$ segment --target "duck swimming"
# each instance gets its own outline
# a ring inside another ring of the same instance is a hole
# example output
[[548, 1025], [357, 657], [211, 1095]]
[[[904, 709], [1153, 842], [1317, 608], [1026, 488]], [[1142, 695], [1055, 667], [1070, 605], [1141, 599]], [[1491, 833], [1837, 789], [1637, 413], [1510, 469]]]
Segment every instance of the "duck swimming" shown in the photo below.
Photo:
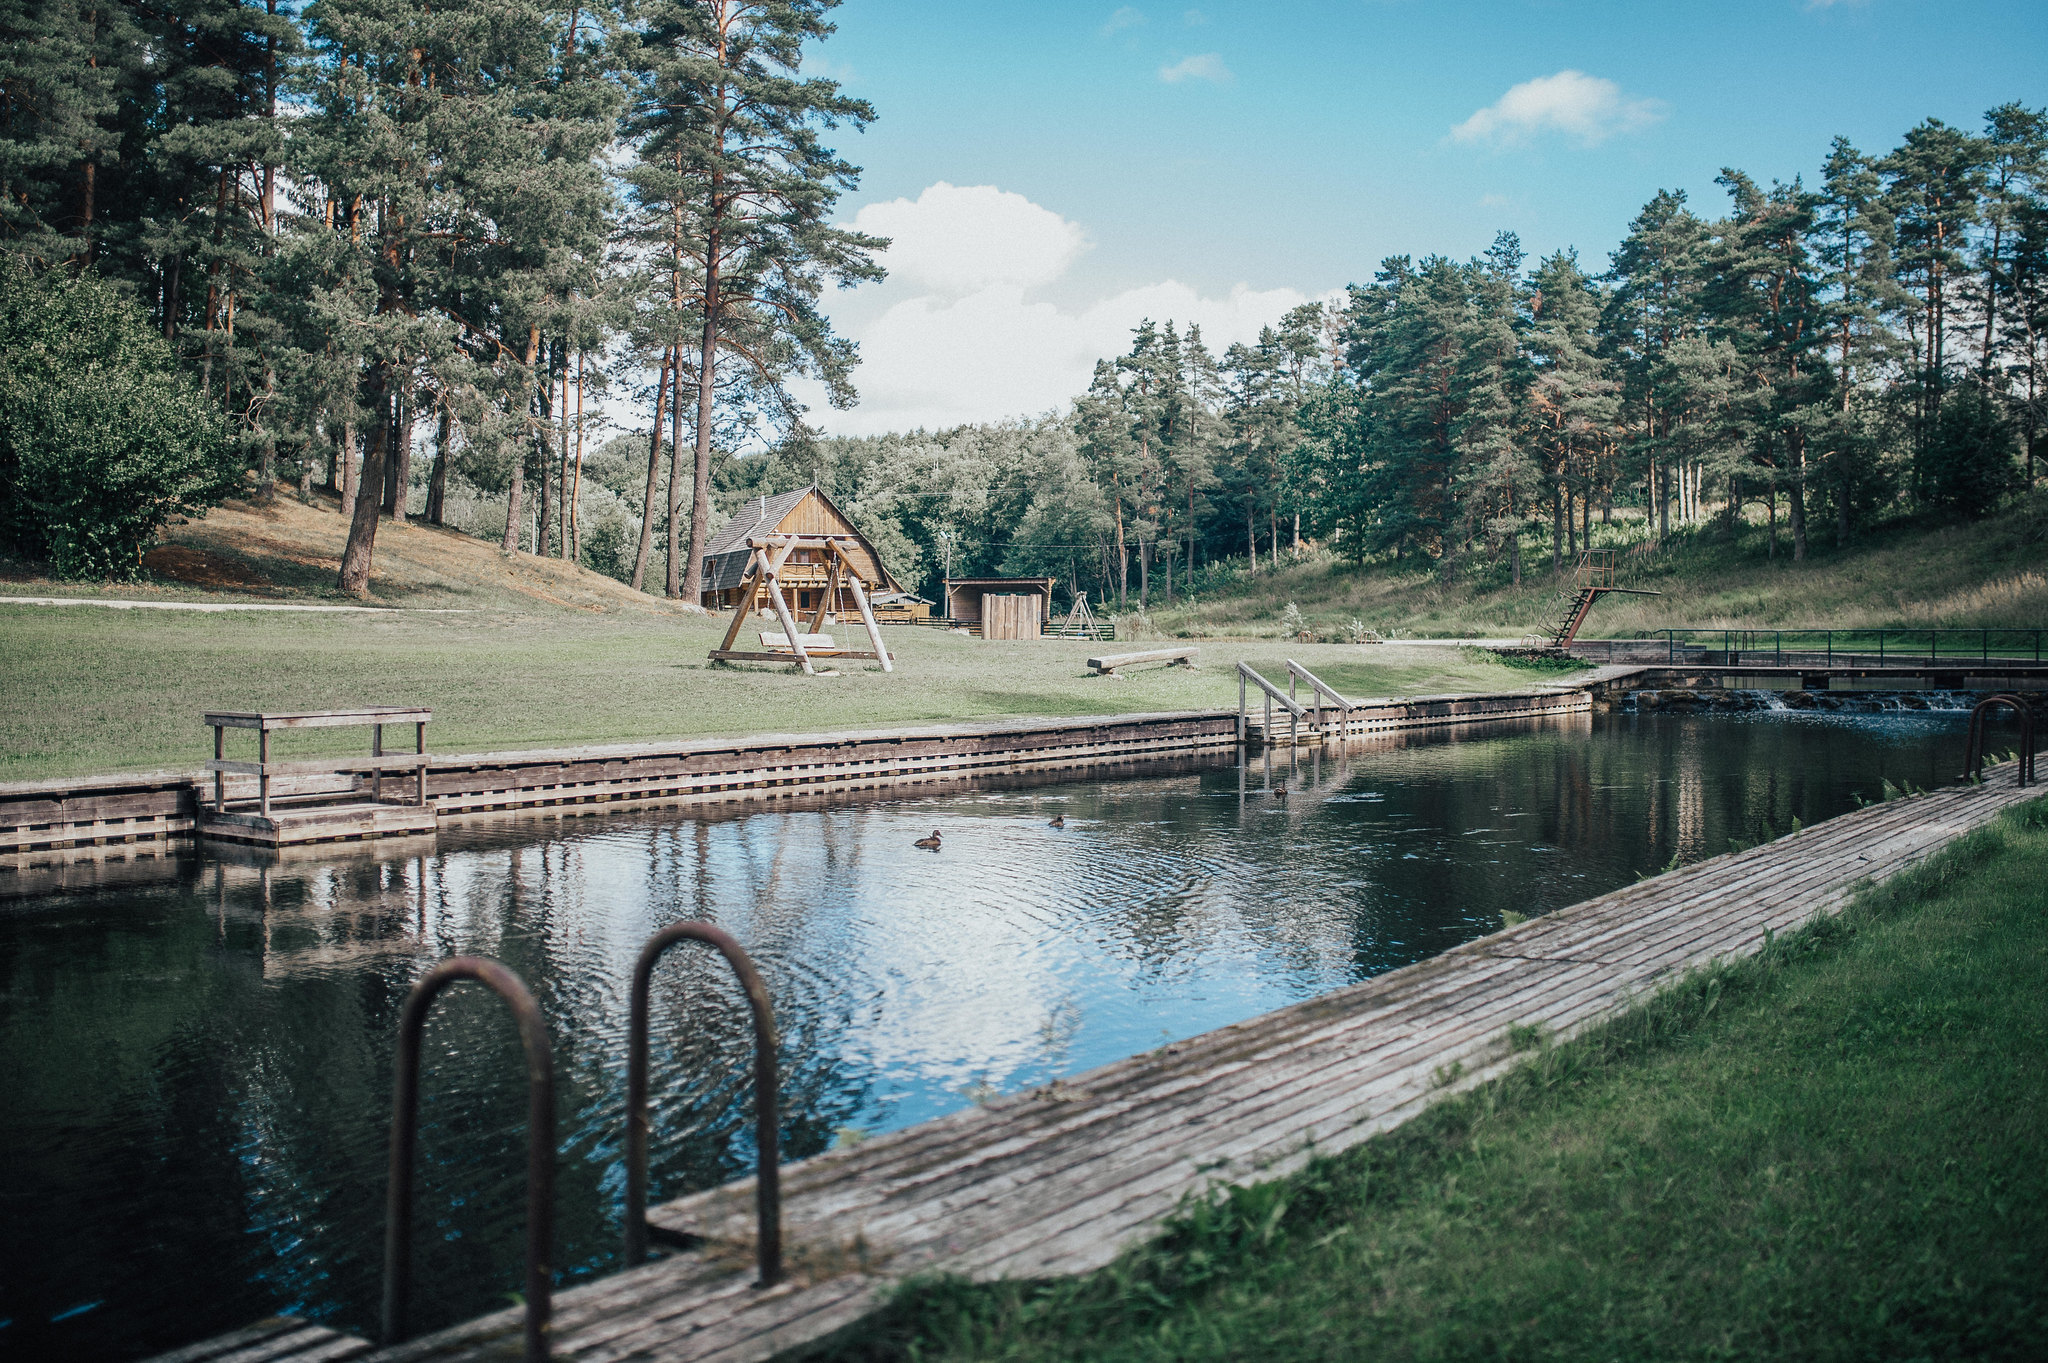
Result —
[[914, 846], [935, 851], [939, 850], [941, 846], [941, 838], [939, 830], [935, 829], [930, 837], [916, 840]]
[[1049, 821], [1049, 827], [1056, 828], [1063, 828], [1065, 824], [1064, 815], [1056, 815], [1053, 819]]

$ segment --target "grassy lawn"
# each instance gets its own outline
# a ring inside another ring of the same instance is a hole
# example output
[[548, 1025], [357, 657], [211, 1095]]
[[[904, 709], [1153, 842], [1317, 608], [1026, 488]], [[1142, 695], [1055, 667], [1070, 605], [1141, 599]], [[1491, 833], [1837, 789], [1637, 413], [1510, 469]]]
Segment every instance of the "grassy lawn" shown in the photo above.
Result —
[[[1119, 646], [1062, 641], [985, 642], [930, 629], [891, 627], [885, 633], [899, 666], [887, 676], [869, 662], [848, 662], [842, 676], [807, 679], [772, 665], [714, 666], [706, 661], [727, 622], [700, 616], [558, 610], [362, 615], [155, 611], [11, 606], [0, 603], [0, 780], [196, 764], [211, 755], [204, 710], [326, 708], [379, 703], [426, 704], [436, 712], [428, 737], [434, 751], [454, 752], [689, 736], [818, 730], [1009, 715], [1069, 715], [1236, 706], [1235, 663], [1244, 658], [1279, 679], [1287, 655], [1330, 675], [1354, 697], [1511, 689], [1554, 678], [1456, 648], [1252, 643], [1205, 644], [1200, 669], [1147, 669], [1119, 678], [1094, 677], [1084, 658]], [[364, 737], [352, 730], [293, 735], [281, 754], [354, 751]]]
[[1776, 944], [1763, 958], [1698, 977], [1594, 1035], [1538, 1051], [1526, 1068], [1298, 1177], [1194, 1206], [1165, 1238], [1088, 1279], [1047, 1284], [929, 1284], [826, 1352], [833, 1359], [1169, 1360], [1486, 1359], [2039, 1359], [2048, 1355], [2048, 958], [2048, 802], [2037, 802], [1968, 838], [1913, 876], [1864, 897], [1843, 917]]

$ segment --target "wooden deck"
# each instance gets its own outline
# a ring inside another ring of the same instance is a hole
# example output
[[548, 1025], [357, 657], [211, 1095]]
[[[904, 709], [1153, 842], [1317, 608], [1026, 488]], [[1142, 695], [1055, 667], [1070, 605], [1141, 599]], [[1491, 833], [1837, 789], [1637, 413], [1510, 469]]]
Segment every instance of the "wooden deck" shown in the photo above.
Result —
[[[1840, 908], [1859, 885], [1896, 875], [2003, 810], [2043, 792], [2017, 788], [2008, 764], [1989, 781], [1869, 807], [1751, 850], [1724, 856], [1553, 913], [1384, 976], [1230, 1027], [787, 1167], [782, 1180], [791, 1281], [767, 1292], [750, 1286], [751, 1182], [741, 1182], [654, 1208], [656, 1226], [705, 1238], [709, 1246], [561, 1293], [556, 1300], [555, 1357], [596, 1363], [630, 1359], [763, 1360], [855, 1321], [904, 1275], [942, 1271], [980, 1279], [1085, 1273], [1156, 1231], [1184, 1197], [1216, 1182], [1269, 1180], [1398, 1125], [1438, 1099], [1491, 1079], [1519, 1061], [1508, 1029], [1534, 1026], [1559, 1039], [1613, 1017], [1681, 972], [1754, 953], [1766, 940]], [[520, 1316], [509, 1310], [383, 1351], [345, 1337], [306, 1335], [306, 1351], [241, 1357], [485, 1360], [516, 1346]], [[187, 1360], [228, 1356], [225, 1351], [174, 1355]]]

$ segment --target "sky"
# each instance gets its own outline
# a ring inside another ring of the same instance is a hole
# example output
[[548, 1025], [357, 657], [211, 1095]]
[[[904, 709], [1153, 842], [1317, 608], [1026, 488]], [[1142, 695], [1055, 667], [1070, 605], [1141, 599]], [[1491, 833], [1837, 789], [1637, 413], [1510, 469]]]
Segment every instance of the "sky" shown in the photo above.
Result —
[[1140, 319], [1198, 324], [1212, 349], [1247, 339], [1299, 302], [1336, 296], [1392, 254], [1472, 256], [1510, 229], [1534, 257], [1569, 246], [1598, 271], [1643, 204], [1661, 188], [1683, 189], [1702, 213], [1721, 212], [1720, 169], [1737, 166], [1760, 181], [1814, 179], [1835, 135], [1880, 154], [1928, 116], [1976, 131], [1987, 108], [2009, 101], [2048, 106], [2048, 0], [1495, 0], [1275, 0], [1248, 4], [976, 3], [972, 0], [844, 0], [834, 36], [811, 49], [804, 71], [834, 78], [877, 110], [869, 128], [834, 132], [831, 144], [864, 170], [858, 189], [841, 200], [840, 221], [892, 238], [889, 280], [827, 295], [828, 315], [861, 349], [856, 407], [832, 411], [815, 385], [801, 388], [815, 427], [845, 435], [1022, 417], [1058, 408], [1085, 387], [1095, 359], [1122, 351]]

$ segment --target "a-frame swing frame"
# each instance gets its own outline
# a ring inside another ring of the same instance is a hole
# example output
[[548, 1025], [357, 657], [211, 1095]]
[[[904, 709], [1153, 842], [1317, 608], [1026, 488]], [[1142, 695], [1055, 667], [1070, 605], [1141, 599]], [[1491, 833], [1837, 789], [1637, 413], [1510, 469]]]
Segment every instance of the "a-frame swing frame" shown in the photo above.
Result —
[[[752, 611], [752, 592], [742, 592], [745, 604], [736, 603], [733, 620], [721, 645], [708, 655], [712, 660], [788, 662], [794, 660], [806, 675], [815, 675], [812, 657], [878, 659], [884, 672], [893, 672], [893, 663], [884, 643], [861, 578], [846, 549], [851, 537], [834, 535], [788, 534], [751, 537], [746, 541], [751, 554], [739, 586], [745, 589], [751, 581], [765, 585], [771, 606], [790, 644], [790, 652], [735, 650], [733, 646]], [[809, 624], [814, 631], [822, 625], [826, 612], [836, 603], [842, 576], [855, 602], [873, 647], [872, 651], [834, 650], [815, 654], [806, 649], [797, 627], [797, 618], [783, 593], [779, 574], [792, 553], [799, 547], [821, 547], [827, 551], [828, 583]]]

